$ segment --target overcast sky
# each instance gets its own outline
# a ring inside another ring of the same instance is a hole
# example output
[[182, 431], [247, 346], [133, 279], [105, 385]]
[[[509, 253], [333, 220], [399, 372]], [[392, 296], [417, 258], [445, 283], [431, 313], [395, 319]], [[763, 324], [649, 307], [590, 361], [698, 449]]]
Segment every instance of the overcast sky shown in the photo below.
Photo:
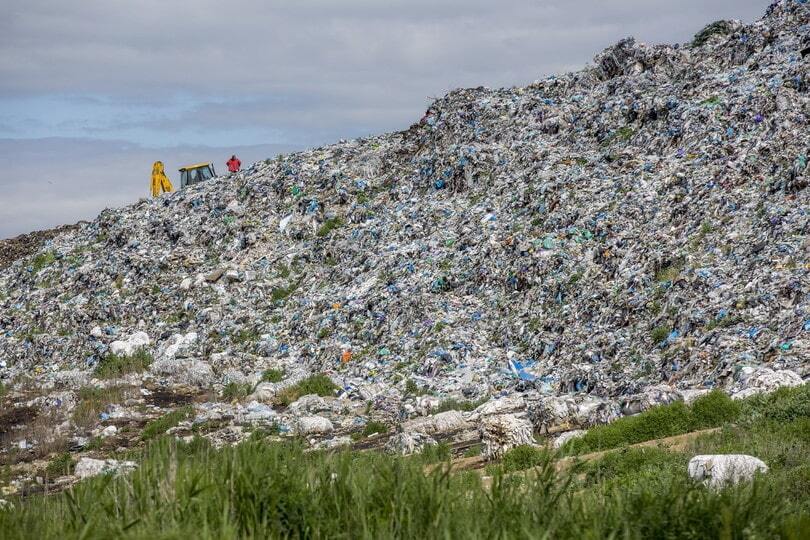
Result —
[[159, 0], [4, 0], [0, 20], [0, 181], [0, 238], [93, 216], [105, 207], [126, 204], [146, 194], [152, 160], [163, 159], [176, 182], [175, 167], [185, 161], [215, 160], [220, 170], [231, 153], [238, 151], [246, 164], [272, 154], [358, 136], [403, 128], [419, 118], [431, 99], [459, 86], [510, 86], [526, 84], [550, 74], [580, 69], [601, 49], [628, 35], [649, 43], [684, 42], [713, 19], [734, 18], [750, 22], [764, 13], [768, 0], [408, 0], [396, 1], [374, 0]]

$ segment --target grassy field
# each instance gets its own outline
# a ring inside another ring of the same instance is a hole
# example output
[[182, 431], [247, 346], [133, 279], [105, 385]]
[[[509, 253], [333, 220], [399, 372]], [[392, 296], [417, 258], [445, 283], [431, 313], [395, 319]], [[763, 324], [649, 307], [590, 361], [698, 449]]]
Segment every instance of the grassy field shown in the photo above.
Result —
[[[557, 456], [541, 450], [519, 449], [488, 471], [495, 475], [488, 490], [477, 472], [449, 473], [444, 466], [425, 473], [427, 462], [449, 457], [441, 449], [410, 458], [395, 458], [372, 452], [305, 452], [300, 444], [253, 440], [232, 448], [213, 450], [201, 438], [188, 445], [163, 437], [152, 441], [142, 453], [139, 470], [126, 477], [102, 477], [83, 482], [61, 495], [14, 500], [15, 510], [0, 510], [2, 538], [261, 538], [265, 537], [334, 538], [810, 538], [810, 386], [730, 404], [712, 396], [715, 422], [724, 424], [721, 430], [695, 439], [683, 453], [657, 448], [627, 448], [645, 432], [637, 422], [686, 417], [682, 429], [694, 427], [701, 405], [675, 411], [656, 409], [614, 425], [618, 433], [567, 446], [568, 455], [596, 448], [615, 448], [596, 461], [580, 462], [560, 473], [554, 465]], [[686, 464], [695, 453], [748, 453], [763, 459], [772, 470], [750, 483], [714, 492], [687, 479]], [[531, 475], [514, 471], [533, 466]]]

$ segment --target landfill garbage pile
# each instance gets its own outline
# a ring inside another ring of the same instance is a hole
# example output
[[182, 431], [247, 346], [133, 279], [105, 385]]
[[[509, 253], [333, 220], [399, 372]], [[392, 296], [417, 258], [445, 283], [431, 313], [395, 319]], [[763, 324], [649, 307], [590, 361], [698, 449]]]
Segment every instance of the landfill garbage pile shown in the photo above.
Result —
[[[117, 421], [146, 422], [143, 402], [161, 411], [160, 398], [170, 390], [189, 397], [195, 413], [172, 430], [208, 422], [228, 444], [249, 435], [240, 425], [263, 423], [327, 446], [345, 443], [375, 420], [390, 426], [387, 449], [406, 452], [439, 441], [445, 434], [486, 432], [493, 454], [526, 439], [526, 419], [540, 433], [558, 434], [717, 388], [747, 394], [746, 380], [765, 388], [810, 377], [810, 3], [785, 0], [772, 4], [763, 18], [747, 26], [730, 20], [708, 26], [690, 44], [649, 46], [627, 38], [602, 52], [583, 70], [508, 89], [459, 89], [432, 103], [421, 120], [404, 131], [346, 141], [253, 164], [242, 177], [215, 179], [166, 196], [103, 212], [98, 218], [50, 239], [36, 254], [19, 259], [0, 272], [0, 378], [16, 404], [69, 418], [81, 388], [127, 385], [140, 391], [101, 412], [96, 425], [80, 430], [68, 419], [59, 426], [80, 446]], [[331, 395], [284, 398], [313, 374], [325, 374], [337, 388]], [[143, 370], [126, 369], [118, 377], [100, 376], [109, 364], [143, 354]], [[429, 417], [452, 399], [462, 406]], [[235, 387], [248, 388], [238, 400], [226, 393]]]
[[52, 239], [60, 233], [76, 228], [78, 224], [74, 225], [64, 225], [53, 229], [31, 232], [31, 233], [19, 235], [13, 238], [5, 239], [0, 240], [0, 268], [5, 268], [15, 261], [26, 256], [36, 253], [41, 247], [44, 242]]

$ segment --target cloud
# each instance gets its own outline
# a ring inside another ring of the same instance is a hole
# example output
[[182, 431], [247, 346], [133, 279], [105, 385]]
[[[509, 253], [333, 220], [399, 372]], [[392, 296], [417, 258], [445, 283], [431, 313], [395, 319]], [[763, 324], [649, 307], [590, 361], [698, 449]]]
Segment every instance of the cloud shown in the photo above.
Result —
[[[15, 148], [29, 156], [27, 169], [19, 168], [0, 177], [0, 190], [19, 183], [19, 177], [54, 180], [53, 197], [40, 197], [41, 190], [30, 183], [5, 192], [0, 204], [0, 235], [92, 215], [102, 203], [120, 204], [143, 192], [141, 173], [130, 173], [150, 166], [153, 156], [180, 145], [225, 148], [267, 144], [309, 146], [346, 138], [405, 128], [419, 118], [430, 101], [457, 87], [522, 85], [554, 73], [579, 69], [603, 48], [630, 34], [646, 42], [686, 41], [707, 23], [720, 18], [754, 19], [764, 12], [768, 0], [579, 0], [351, 0], [143, 0], [136, 2], [101, 0], [5, 0], [0, 21], [0, 137], [28, 139]], [[123, 152], [87, 139], [133, 142], [137, 144]], [[11, 159], [8, 140], [0, 146], [0, 157]], [[28, 218], [19, 211], [31, 200], [38, 201], [27, 208]], [[95, 186], [103, 186], [102, 196], [95, 196]]]

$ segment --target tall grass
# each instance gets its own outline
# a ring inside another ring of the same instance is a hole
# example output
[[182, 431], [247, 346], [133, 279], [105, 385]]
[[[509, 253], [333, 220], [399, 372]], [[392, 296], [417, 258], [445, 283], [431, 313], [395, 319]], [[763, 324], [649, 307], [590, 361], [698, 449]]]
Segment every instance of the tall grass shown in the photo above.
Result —
[[[801, 501], [784, 500], [782, 495], [788, 484], [782, 476], [766, 476], [750, 484], [715, 492], [689, 482], [681, 468], [663, 468], [658, 475], [626, 476], [622, 482], [571, 490], [572, 476], [555, 472], [552, 460], [544, 460], [531, 478], [498, 474], [487, 490], [476, 473], [449, 474], [442, 466], [426, 474], [422, 459], [397, 458], [375, 453], [336, 453], [306, 452], [294, 443], [247, 442], [236, 447], [213, 450], [200, 439], [186, 445], [162, 437], [146, 449], [140, 468], [126, 477], [101, 477], [80, 483], [65, 494], [17, 501], [15, 511], [0, 511], [0, 526], [5, 538], [148, 538], [245, 538], [606, 538], [679, 538], [808, 537], [807, 491]], [[614, 477], [631, 468], [616, 465]]]
[[130, 355], [118, 355], [110, 353], [102, 358], [97, 365], [94, 372], [95, 376], [102, 379], [109, 379], [116, 378], [131, 373], [141, 372], [147, 369], [152, 363], [153, 359], [150, 353], [141, 349]]
[[[793, 389], [732, 405], [712, 394], [696, 405], [662, 407], [645, 417], [675, 421], [680, 428], [724, 421], [722, 430], [698, 438], [683, 454], [655, 448], [627, 448], [608, 453], [598, 461], [576, 464], [558, 472], [553, 456], [527, 447], [513, 450], [487, 487], [476, 472], [449, 473], [446, 466], [425, 468], [425, 463], [449, 459], [449, 446], [439, 445], [409, 459], [370, 452], [310, 452], [296, 442], [247, 441], [238, 446], [215, 450], [202, 438], [184, 444], [167, 437], [156, 438], [143, 449], [138, 470], [124, 477], [101, 477], [82, 482], [60, 495], [13, 500], [16, 509], [0, 510], [0, 532], [6, 538], [327, 538], [810, 538], [810, 417], [805, 407], [810, 389]], [[684, 467], [690, 456], [699, 453], [748, 452], [764, 460], [772, 470], [753, 481], [714, 491], [689, 480]], [[635, 435], [660, 432], [637, 426], [624, 432]], [[724, 422], [737, 411], [735, 424]], [[173, 421], [161, 424], [159, 432]], [[532, 473], [521, 472], [529, 465]]]

